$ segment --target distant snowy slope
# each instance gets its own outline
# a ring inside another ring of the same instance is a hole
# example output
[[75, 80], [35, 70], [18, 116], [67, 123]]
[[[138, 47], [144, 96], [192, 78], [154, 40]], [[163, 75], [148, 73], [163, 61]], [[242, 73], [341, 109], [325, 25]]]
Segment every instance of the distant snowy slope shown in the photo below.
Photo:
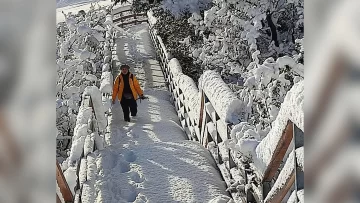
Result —
[[101, 6], [107, 6], [112, 4], [114, 3], [109, 0], [58, 0], [57, 4], [56, 15], [56, 21], [57, 23], [66, 21], [65, 20], [64, 15], [61, 13], [63, 12], [66, 14], [70, 12], [73, 13], [77, 13], [81, 10], [87, 11], [90, 10], [91, 3], [96, 3], [96, 2]]
[[71, 6], [82, 5], [91, 3], [102, 2], [110, 2], [110, 0], [58, 0], [56, 1], [57, 5], [57, 8], [63, 8], [61, 7]]

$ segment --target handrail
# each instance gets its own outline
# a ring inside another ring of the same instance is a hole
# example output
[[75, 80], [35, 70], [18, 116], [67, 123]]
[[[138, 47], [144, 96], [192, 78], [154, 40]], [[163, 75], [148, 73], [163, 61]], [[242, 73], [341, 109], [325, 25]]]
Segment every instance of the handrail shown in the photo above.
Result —
[[[84, 145], [80, 156], [74, 163], [76, 165], [71, 165], [71, 167], [76, 167], [76, 176], [78, 177], [76, 181], [76, 185], [74, 189], [74, 195], [71, 191], [67, 183], [65, 177], [61, 178], [63, 173], [61, 169], [57, 163], [57, 174], [60, 174], [59, 178], [56, 179], [62, 181], [62, 185], [67, 185], [67, 189], [61, 189], [60, 191], [64, 198], [66, 202], [74, 202], [81, 203], [82, 201], [81, 199], [83, 187], [83, 183], [87, 180], [88, 176], [86, 161], [87, 157], [97, 150], [103, 147], [101, 143], [99, 147], [98, 144], [99, 129], [97, 121], [97, 117], [96, 112], [94, 108], [92, 99], [90, 94], [83, 94], [80, 109], [87, 107], [91, 107], [92, 114], [90, 118], [92, 122], [88, 123], [88, 129], [92, 132], [87, 135], [85, 139]], [[103, 50], [110, 49], [114, 43], [112, 29], [108, 28], [106, 31], [106, 40], [110, 45]], [[108, 68], [101, 73], [107, 72], [111, 72], [113, 68], [114, 61], [110, 51], [109, 53], [104, 55], [110, 59], [108, 61], [104, 61], [104, 64], [108, 64], [109, 68]], [[84, 146], [90, 142], [91, 147], [87, 148]], [[95, 135], [94, 139], [89, 139], [89, 137]], [[109, 94], [102, 94], [106, 97], [109, 97]], [[80, 177], [80, 174], [84, 175], [87, 177]], [[69, 191], [72, 196], [68, 195]], [[85, 172], [81, 171], [85, 169]]]
[[[138, 17], [145, 17], [148, 15], [145, 13], [134, 13], [131, 8], [130, 9], [122, 10], [118, 10], [114, 12], [112, 12], [112, 15], [115, 17], [115, 15], [120, 15], [120, 17], [115, 18], [114, 17], [113, 23], [117, 23], [119, 22], [118, 26], [123, 27], [126, 25], [134, 24], [138, 24], [143, 22], [147, 22], [148, 20], [147, 18], [140, 20], [138, 20]], [[125, 22], [125, 20], [130, 19], [132, 18], [134, 19], [133, 21]], [[124, 15], [122, 14], [127, 12], [129, 12], [132, 14]]]
[[66, 202], [72, 202], [74, 198], [74, 197], [65, 178], [61, 168], [57, 160], [56, 161], [56, 178], [57, 184], [58, 184], [60, 189], [60, 193], [61, 193], [63, 197]]
[[[304, 170], [298, 162], [297, 157], [299, 149], [303, 148], [304, 144], [304, 140], [303, 133], [291, 120], [288, 120], [286, 127], [283, 131], [282, 136], [280, 142], [277, 143], [276, 150], [271, 159], [270, 163], [267, 167], [261, 181], [263, 188], [263, 194], [262, 194], [264, 202], [269, 203], [277, 202], [281, 202], [292, 186], [295, 184], [295, 191], [299, 191], [304, 189]], [[280, 172], [279, 177], [275, 177], [275, 174], [279, 168], [279, 166], [282, 161], [286, 162], [284, 166]], [[289, 148], [293, 150], [292, 151], [285, 161], [284, 159], [285, 153]], [[275, 183], [272, 185], [268, 184], [274, 180], [275, 179]], [[293, 145], [289, 145], [292, 141]], [[281, 179], [278, 178], [281, 176]]]
[[[154, 29], [150, 26], [150, 35], [153, 42], [154, 46], [157, 50], [158, 55], [161, 68], [168, 86], [168, 88], [172, 96], [172, 98], [183, 128], [187, 135], [190, 140], [197, 141], [201, 143], [207, 148], [207, 141], [214, 140], [222, 142], [222, 140], [219, 135], [219, 131], [217, 130], [217, 137], [211, 137], [210, 133], [205, 133], [206, 129], [206, 124], [211, 120], [208, 114], [205, 109], [205, 104], [209, 101], [206, 95], [202, 90], [201, 95], [198, 99], [202, 98], [201, 99], [198, 110], [199, 118], [198, 122], [194, 122], [194, 119], [189, 117], [189, 109], [184, 107], [188, 104], [184, 104], [183, 94], [184, 92], [178, 85], [174, 80], [174, 75], [171, 70], [169, 66], [169, 61], [174, 59], [168, 53], [162, 41], [161, 37], [154, 33]], [[216, 141], [216, 148], [217, 148], [215, 153], [211, 153], [215, 160], [217, 164], [228, 187], [230, 187], [232, 181], [230, 177], [232, 176], [230, 170], [236, 167], [235, 161], [231, 155], [230, 157], [230, 151], [222, 155]], [[230, 125], [225, 123], [221, 126], [223, 130], [225, 125], [225, 133], [228, 137], [230, 133]], [[235, 193], [232, 193], [233, 199], [237, 201], [244, 201], [240, 196]], [[216, 113], [215, 117], [218, 121], [219, 116]], [[179, 74], [178, 77], [185, 77], [187, 76]], [[204, 140], [204, 134], [208, 134], [207, 135]], [[224, 130], [220, 131], [223, 135]], [[220, 126], [220, 123], [216, 126]]]
[[[189, 110], [183, 96], [184, 91], [180, 88], [174, 79], [173, 73], [169, 67], [169, 61], [174, 59], [167, 52], [162, 41], [161, 37], [155, 34], [154, 28], [150, 25], [150, 36], [157, 51], [161, 67], [175, 106], [182, 125], [189, 139], [200, 142], [204, 146], [209, 148], [209, 142], [215, 143], [211, 146], [216, 150], [210, 150], [229, 188], [233, 182], [239, 181], [239, 175], [245, 180], [245, 184], [250, 183], [254, 188], [244, 191], [246, 195], [240, 196], [238, 190], [230, 190], [231, 195], [235, 201], [249, 202], [251, 201], [264, 202], [267, 194], [272, 188], [268, 181], [274, 179], [275, 174], [279, 168], [280, 164], [283, 160], [287, 150], [290, 146], [291, 141], [295, 139], [298, 135], [294, 136], [294, 129], [298, 129], [295, 124], [289, 120], [288, 124], [285, 129], [281, 141], [277, 144], [276, 151], [268, 167], [260, 180], [257, 184], [251, 183], [251, 176], [258, 173], [251, 170], [257, 170], [249, 163], [243, 163], [235, 159], [237, 153], [229, 149], [224, 149], [223, 145], [225, 140], [230, 139], [230, 133], [234, 125], [230, 123], [225, 123], [221, 121], [216, 110], [209, 113], [208, 108], [213, 107], [205, 93], [202, 90], [198, 99], [200, 99], [199, 121], [195, 124], [189, 116]], [[272, 198], [268, 198], [266, 202], [277, 202], [285, 196], [289, 189], [289, 185], [297, 184], [296, 188], [304, 188], [300, 181], [296, 181], [302, 176], [296, 175], [304, 172], [299, 171], [297, 165], [294, 166], [294, 177], [287, 180], [286, 185]], [[214, 128], [215, 132], [209, 132], [209, 127]], [[294, 155], [296, 150], [299, 146], [294, 147]], [[198, 129], [198, 133], [194, 133], [194, 129]], [[178, 77], [185, 77], [180, 74]], [[299, 145], [303, 146], [303, 142]]]

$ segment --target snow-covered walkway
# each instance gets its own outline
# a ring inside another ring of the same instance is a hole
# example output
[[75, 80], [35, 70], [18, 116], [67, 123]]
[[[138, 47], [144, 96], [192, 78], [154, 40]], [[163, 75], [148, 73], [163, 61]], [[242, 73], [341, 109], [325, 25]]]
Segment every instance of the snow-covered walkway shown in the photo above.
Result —
[[[131, 65], [131, 72], [135, 73], [149, 99], [138, 103], [138, 114], [137, 118], [131, 118], [131, 122], [124, 122], [121, 107], [118, 102], [112, 107], [112, 117], [110, 121], [110, 134], [106, 135], [106, 148], [98, 152], [97, 156], [92, 159], [88, 160], [88, 165], [93, 165], [96, 171], [95, 199], [99, 202], [162, 202], [207, 202], [215, 198], [224, 197], [226, 186], [209, 152], [198, 143], [186, 140], [186, 136], [181, 127], [174, 107], [170, 102], [170, 95], [165, 86], [164, 79], [159, 64], [155, 59], [155, 53], [151, 43], [147, 24], [140, 24], [130, 28], [127, 35], [116, 40], [117, 52], [120, 62]], [[118, 75], [119, 70], [113, 72]]]

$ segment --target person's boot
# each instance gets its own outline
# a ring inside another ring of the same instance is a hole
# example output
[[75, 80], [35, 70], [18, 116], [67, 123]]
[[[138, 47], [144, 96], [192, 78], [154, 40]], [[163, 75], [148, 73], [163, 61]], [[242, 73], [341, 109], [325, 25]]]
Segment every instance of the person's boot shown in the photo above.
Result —
[[124, 118], [125, 121], [130, 122], [130, 118]]

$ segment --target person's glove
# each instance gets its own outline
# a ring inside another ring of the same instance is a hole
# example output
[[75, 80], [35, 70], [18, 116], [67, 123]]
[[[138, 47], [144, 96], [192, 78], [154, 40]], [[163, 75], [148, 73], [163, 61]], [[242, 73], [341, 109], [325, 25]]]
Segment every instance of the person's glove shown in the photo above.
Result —
[[115, 103], [115, 100], [112, 100], [112, 105], [116, 104]]
[[143, 95], [140, 95], [140, 99], [144, 99], [143, 100], [147, 98]]

